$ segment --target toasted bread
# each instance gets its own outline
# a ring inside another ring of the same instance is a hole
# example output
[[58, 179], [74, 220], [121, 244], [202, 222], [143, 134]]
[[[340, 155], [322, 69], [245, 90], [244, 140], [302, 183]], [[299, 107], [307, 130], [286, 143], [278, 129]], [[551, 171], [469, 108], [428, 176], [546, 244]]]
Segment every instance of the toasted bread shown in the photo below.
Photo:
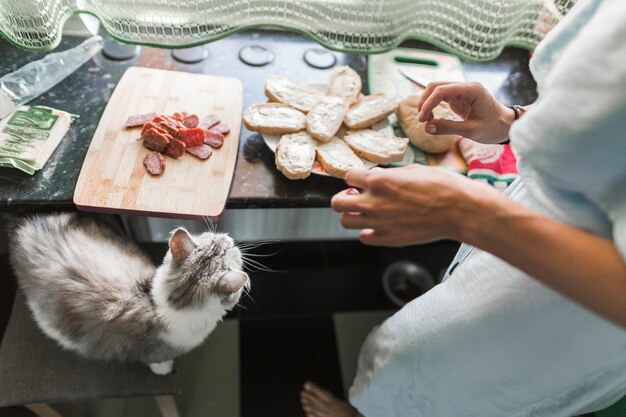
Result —
[[317, 159], [325, 170], [331, 175], [337, 177], [344, 178], [349, 170], [359, 168], [364, 168], [363, 162], [351, 149], [344, 141], [336, 137], [332, 137], [328, 142], [317, 144]]
[[312, 137], [320, 141], [325, 142], [329, 141], [337, 132], [342, 125], [344, 117], [348, 110], [344, 100], [338, 97], [330, 96], [326, 96], [316, 103], [306, 117], [306, 130]]
[[244, 112], [243, 117], [244, 124], [249, 130], [272, 134], [280, 134], [297, 132], [305, 129], [306, 116], [305, 114], [285, 104], [279, 103], [263, 103], [251, 106]]
[[[399, 103], [397, 111], [398, 118], [401, 126], [411, 142], [420, 149], [430, 153], [439, 153], [447, 151], [454, 147], [457, 139], [457, 135], [431, 135], [425, 131], [425, 127], [426, 123], [418, 121], [420, 113], [417, 107], [420, 97], [419, 95], [413, 95], [406, 98]], [[433, 109], [433, 116], [438, 119], [445, 118], [453, 120], [460, 120], [460, 117], [450, 109], [447, 103], [441, 102], [438, 106]]]
[[267, 78], [265, 85], [265, 95], [272, 101], [287, 104], [296, 109], [306, 113], [310, 110], [313, 105], [323, 97], [322, 91], [314, 88], [302, 85], [287, 78], [282, 76], [271, 76]]
[[303, 179], [309, 176], [316, 156], [316, 141], [305, 132], [300, 132], [283, 135], [279, 141], [276, 149], [275, 160], [278, 169], [286, 176], [291, 179]]
[[345, 100], [348, 106], [350, 106], [358, 100], [362, 86], [361, 79], [357, 72], [347, 66], [340, 66], [333, 70], [326, 93], [326, 95], [340, 97]]
[[376, 163], [386, 165], [392, 162], [397, 162], [403, 159], [409, 142], [408, 138], [401, 138], [381, 132], [369, 129], [362, 129], [350, 131], [344, 136], [344, 140], [349, 147], [359, 156]]
[[361, 99], [350, 108], [344, 119], [344, 123], [351, 129], [363, 129], [383, 120], [396, 110], [397, 104], [390, 98], [383, 94], [372, 94]]

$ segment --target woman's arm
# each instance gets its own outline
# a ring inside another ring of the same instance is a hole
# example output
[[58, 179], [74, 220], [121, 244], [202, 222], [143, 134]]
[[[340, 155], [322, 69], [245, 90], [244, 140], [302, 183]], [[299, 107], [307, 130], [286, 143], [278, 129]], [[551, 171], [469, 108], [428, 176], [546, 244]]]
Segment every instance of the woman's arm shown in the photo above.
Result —
[[585, 307], [626, 328], [626, 265], [612, 241], [599, 237], [577, 228], [558, 222], [534, 212], [500, 195], [491, 195], [486, 198], [476, 197], [473, 203], [468, 206], [467, 217], [470, 221], [462, 223], [459, 228], [459, 240], [469, 243], [498, 257]]
[[333, 209], [342, 213], [341, 224], [348, 229], [361, 229], [360, 239], [366, 244], [388, 246], [400, 246], [446, 238], [467, 242], [500, 258], [585, 307], [626, 328], [626, 266], [612, 242], [533, 212], [510, 200], [488, 186], [444, 169], [414, 165], [409, 167], [393, 169], [353, 170], [345, 177], [348, 184], [361, 190], [350, 189], [336, 195], [331, 202]]

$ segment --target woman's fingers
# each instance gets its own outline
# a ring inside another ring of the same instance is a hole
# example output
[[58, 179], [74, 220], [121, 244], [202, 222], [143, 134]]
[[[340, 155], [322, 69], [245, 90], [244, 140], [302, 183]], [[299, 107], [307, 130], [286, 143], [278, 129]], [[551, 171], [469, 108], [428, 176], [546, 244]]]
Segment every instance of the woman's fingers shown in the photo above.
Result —
[[448, 84], [436, 86], [422, 104], [423, 105], [419, 108], [420, 114], [419, 121], [424, 122], [428, 121], [431, 117], [433, 109], [443, 101], [450, 102], [451, 100], [464, 101], [470, 102], [476, 98], [477, 88], [479, 88], [479, 84], [475, 83], [448, 83]]
[[337, 194], [332, 198], [331, 203], [331, 207], [334, 211], [342, 213], [346, 212], [357, 213], [361, 213], [367, 211], [365, 206], [363, 202], [364, 200], [363, 195], [353, 195], [348, 193], [348, 189]]
[[425, 129], [426, 132], [433, 135], [458, 135], [470, 138], [472, 138], [477, 127], [475, 121], [456, 121], [445, 119], [434, 119], [427, 122]]
[[340, 218], [340, 222], [343, 227], [347, 229], [362, 229], [367, 228], [372, 226], [372, 221], [367, 215], [360, 213], [343, 213]]
[[452, 84], [453, 82], [444, 81], [441, 81], [437, 82], [432, 82], [428, 84], [426, 88], [422, 93], [417, 105], [418, 110], [421, 111], [421, 109], [424, 103], [430, 96], [435, 88], [444, 85]]
[[345, 179], [346, 183], [350, 186], [360, 188], [362, 189], [366, 187], [366, 181], [369, 171], [364, 169], [352, 169], [346, 174]]

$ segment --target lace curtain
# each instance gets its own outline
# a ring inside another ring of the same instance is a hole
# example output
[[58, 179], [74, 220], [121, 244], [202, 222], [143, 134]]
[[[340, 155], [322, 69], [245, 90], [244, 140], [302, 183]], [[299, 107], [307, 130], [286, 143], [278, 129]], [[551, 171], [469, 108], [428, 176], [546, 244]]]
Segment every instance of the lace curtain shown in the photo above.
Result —
[[331, 49], [349, 52], [374, 53], [389, 50], [405, 39], [417, 39], [429, 42], [465, 58], [475, 60], [488, 60], [496, 57], [506, 45], [532, 49], [574, 4], [575, 0], [194, 0], [0, 0], [0, 33], [16, 46], [29, 50], [47, 50], [55, 47], [60, 41], [62, 27], [66, 19], [75, 13], [88, 13], [97, 17], [111, 36], [124, 42], [171, 48], [203, 44], [242, 30], [262, 26], [276, 27], [301, 33]]

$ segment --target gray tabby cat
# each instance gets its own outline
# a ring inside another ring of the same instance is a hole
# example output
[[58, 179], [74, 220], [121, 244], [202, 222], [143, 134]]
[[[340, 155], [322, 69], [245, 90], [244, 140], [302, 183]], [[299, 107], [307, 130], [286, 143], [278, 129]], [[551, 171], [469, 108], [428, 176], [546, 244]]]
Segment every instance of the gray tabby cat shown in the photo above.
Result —
[[228, 310], [236, 306], [243, 291], [250, 287], [249, 277], [242, 271], [242, 254], [228, 235], [208, 232], [193, 237], [183, 228], [176, 229], [171, 235], [168, 252], [158, 269], [137, 246], [90, 218], [72, 214], [37, 215], [21, 222], [15, 227], [10, 246], [10, 261], [35, 319], [42, 331], [65, 348], [88, 358], [148, 363], [155, 373], [166, 374], [171, 371], [174, 358], [198, 346], [212, 331]]

